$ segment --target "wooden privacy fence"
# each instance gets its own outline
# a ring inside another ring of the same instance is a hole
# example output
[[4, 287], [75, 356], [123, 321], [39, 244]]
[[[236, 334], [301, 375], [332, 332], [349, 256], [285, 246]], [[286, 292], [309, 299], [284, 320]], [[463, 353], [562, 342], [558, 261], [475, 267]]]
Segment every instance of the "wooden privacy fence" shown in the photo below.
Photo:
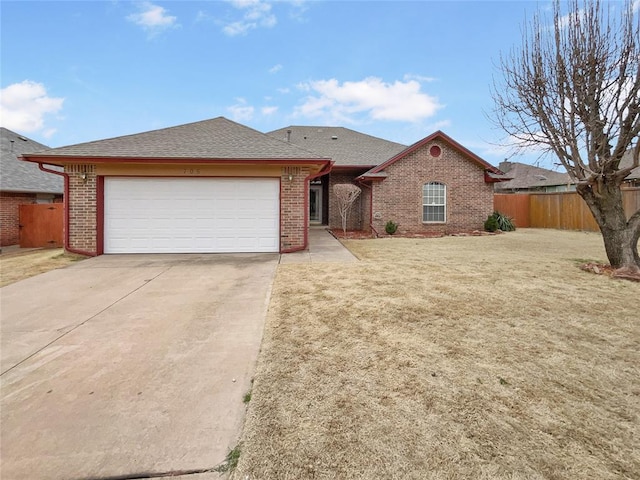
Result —
[[63, 247], [63, 230], [64, 204], [60, 203], [50, 203], [48, 204], [27, 204], [19, 206], [19, 224], [20, 228], [19, 239], [20, 248], [57, 247]]
[[[556, 192], [554, 193], [494, 194], [494, 209], [514, 219], [515, 226], [523, 228], [548, 228], [590, 231], [600, 231], [585, 201], [575, 192]], [[623, 189], [623, 204], [628, 219], [636, 211], [640, 209], [640, 188]]]

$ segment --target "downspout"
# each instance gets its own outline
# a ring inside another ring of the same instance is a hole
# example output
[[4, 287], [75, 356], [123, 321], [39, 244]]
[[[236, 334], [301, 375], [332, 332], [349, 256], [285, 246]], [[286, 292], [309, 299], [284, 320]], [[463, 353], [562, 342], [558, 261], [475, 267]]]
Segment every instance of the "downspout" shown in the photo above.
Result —
[[69, 220], [69, 174], [44, 167], [42, 163], [38, 162], [38, 166], [41, 171], [62, 176], [64, 179], [64, 250], [75, 254], [92, 257], [97, 255], [96, 253], [88, 252], [76, 249], [70, 247]]

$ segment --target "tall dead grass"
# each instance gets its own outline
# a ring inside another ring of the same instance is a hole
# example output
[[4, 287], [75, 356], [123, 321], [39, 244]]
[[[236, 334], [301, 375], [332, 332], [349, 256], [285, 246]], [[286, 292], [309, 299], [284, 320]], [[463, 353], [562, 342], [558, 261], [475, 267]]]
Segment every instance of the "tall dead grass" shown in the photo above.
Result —
[[605, 261], [600, 235], [546, 230], [521, 230], [494, 237], [362, 240], [346, 243], [362, 261], [356, 264], [280, 265], [276, 278], [262, 348], [242, 440], [242, 455], [233, 479], [640, 479], [640, 445], [638, 433], [640, 400], [640, 285], [583, 272], [578, 267], [579, 261]]

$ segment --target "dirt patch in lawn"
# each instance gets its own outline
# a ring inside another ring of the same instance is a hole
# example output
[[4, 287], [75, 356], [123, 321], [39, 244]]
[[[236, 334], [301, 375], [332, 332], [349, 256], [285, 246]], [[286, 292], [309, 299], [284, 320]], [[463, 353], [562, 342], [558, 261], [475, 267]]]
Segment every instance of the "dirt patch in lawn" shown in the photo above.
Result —
[[43, 249], [39, 250], [18, 251], [3, 253], [0, 257], [0, 287], [5, 286], [30, 277], [52, 270], [64, 267], [70, 264], [86, 258], [86, 257], [78, 255], [65, 253], [63, 249]]
[[496, 236], [423, 239], [395, 238], [344, 242], [362, 260], [354, 264], [279, 265], [242, 441], [243, 448], [235, 479], [497, 479], [636, 478], [640, 468], [640, 445], [637, 430], [640, 408], [640, 285], [584, 272], [579, 266], [587, 262], [603, 263], [606, 259], [599, 234], [529, 229]]

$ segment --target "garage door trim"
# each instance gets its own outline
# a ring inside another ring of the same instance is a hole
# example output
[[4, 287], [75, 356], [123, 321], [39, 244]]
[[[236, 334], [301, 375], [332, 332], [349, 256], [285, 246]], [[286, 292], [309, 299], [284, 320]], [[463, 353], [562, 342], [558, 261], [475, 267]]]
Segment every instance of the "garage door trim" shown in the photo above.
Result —
[[[267, 242], [272, 241], [272, 245], [268, 247], [271, 252], [278, 253], [281, 248], [280, 244], [281, 214], [281, 177], [247, 176], [199, 176], [195, 177], [169, 176], [159, 176], [117, 175], [115, 176], [98, 176], [96, 188], [97, 200], [97, 255], [104, 254], [107, 241], [108, 229], [104, 227], [111, 207], [106, 203], [111, 199], [107, 198], [109, 188], [106, 184], [112, 180], [124, 179], [157, 180], [167, 180], [174, 179], [182, 183], [184, 189], [184, 182], [194, 181], [219, 180], [225, 182], [240, 181], [247, 181], [247, 187], [250, 181], [261, 180], [268, 182], [264, 184], [265, 188], [274, 190], [268, 191], [269, 197], [274, 203], [268, 202], [267, 209], [271, 208], [270, 213], [274, 215], [266, 217], [274, 220], [273, 229], [268, 227], [270, 234], [266, 238]], [[232, 253], [228, 249], [219, 253]], [[245, 249], [238, 249], [242, 252], [249, 252]], [[273, 181], [272, 187], [266, 186]], [[244, 221], [251, 219], [243, 216]], [[198, 250], [193, 253], [205, 253]], [[256, 227], [256, 231], [260, 228]]]

